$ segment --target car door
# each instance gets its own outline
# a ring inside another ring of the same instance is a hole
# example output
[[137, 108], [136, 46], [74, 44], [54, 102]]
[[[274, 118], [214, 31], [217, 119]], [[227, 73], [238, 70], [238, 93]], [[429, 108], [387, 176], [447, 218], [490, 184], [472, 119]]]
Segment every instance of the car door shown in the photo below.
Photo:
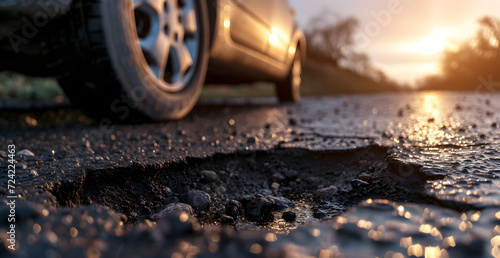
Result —
[[233, 7], [230, 13], [231, 18], [230, 34], [232, 41], [238, 44], [252, 49], [265, 54], [267, 53], [269, 44], [268, 40], [270, 32], [270, 23], [272, 19], [274, 0], [233, 0]]

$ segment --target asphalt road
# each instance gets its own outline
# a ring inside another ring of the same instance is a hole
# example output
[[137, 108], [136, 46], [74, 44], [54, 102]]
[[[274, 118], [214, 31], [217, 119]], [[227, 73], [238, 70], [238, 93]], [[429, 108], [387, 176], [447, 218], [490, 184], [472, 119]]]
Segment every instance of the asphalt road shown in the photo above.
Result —
[[[10, 223], [1, 222], [2, 255], [60, 257], [75, 256], [79, 257], [208, 256], [298, 256], [397, 257], [410, 256], [447, 257], [500, 255], [500, 215], [499, 203], [500, 185], [498, 164], [500, 115], [495, 114], [500, 105], [500, 95], [492, 94], [426, 92], [325, 98], [306, 98], [298, 104], [282, 105], [270, 99], [217, 101], [203, 101], [186, 119], [165, 123], [123, 125], [90, 120], [77, 110], [65, 107], [25, 109], [2, 109], [0, 117], [0, 154], [2, 174], [0, 193], [5, 204], [11, 201], [8, 185], [9, 145], [16, 145], [16, 250], [9, 249]], [[1, 216], [7, 218], [12, 209], [6, 205], [0, 212]]]

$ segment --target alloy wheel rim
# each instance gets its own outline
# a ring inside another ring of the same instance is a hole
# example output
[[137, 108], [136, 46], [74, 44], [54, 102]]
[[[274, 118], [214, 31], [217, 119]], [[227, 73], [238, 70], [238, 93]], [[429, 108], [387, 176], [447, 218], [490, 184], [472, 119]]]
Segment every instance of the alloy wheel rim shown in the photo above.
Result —
[[142, 51], [144, 58], [152, 73], [159, 82], [159, 87], [163, 90], [169, 92], [180, 92], [185, 88], [194, 75], [199, 53], [200, 41], [200, 37], [198, 15], [199, 10], [194, 0], [131, 0], [133, 4], [133, 9], [138, 40], [138, 44]]

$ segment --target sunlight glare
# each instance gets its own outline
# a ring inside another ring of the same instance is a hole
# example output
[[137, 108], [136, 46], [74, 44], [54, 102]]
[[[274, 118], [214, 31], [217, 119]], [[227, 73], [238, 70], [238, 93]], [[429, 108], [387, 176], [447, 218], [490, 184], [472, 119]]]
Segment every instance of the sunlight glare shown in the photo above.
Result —
[[443, 51], [447, 48], [448, 44], [448, 34], [446, 31], [442, 30], [436, 32], [430, 36], [423, 39], [413, 44], [411, 48], [415, 51], [416, 51], [423, 54], [432, 55], [439, 53]]

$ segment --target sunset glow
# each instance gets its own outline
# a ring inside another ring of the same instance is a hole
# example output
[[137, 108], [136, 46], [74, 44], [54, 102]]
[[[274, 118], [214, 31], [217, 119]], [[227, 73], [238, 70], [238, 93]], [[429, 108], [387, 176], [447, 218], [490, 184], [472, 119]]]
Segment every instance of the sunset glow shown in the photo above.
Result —
[[430, 36], [423, 39], [411, 45], [411, 49], [417, 52], [428, 55], [434, 55], [439, 53], [446, 49], [448, 44], [448, 33], [445, 31], [440, 31], [436, 32]]
[[[399, 11], [391, 12], [387, 5], [390, 1], [366, 1], [360, 0], [342, 1], [320, 0], [305, 1], [301, 0], [289, 0], [293, 7], [297, 12], [297, 19], [302, 28], [307, 28], [310, 19], [327, 10], [337, 14], [341, 17], [354, 17], [360, 21], [359, 27], [362, 33], [369, 35], [370, 29], [379, 28], [363, 44], [363, 51], [369, 55], [373, 63], [382, 69], [389, 76], [399, 82], [411, 84], [428, 75], [439, 73], [440, 61], [442, 57], [440, 53], [444, 50], [453, 50], [457, 48], [459, 43], [474, 36], [478, 26], [478, 19], [485, 16], [499, 17], [497, 11], [500, 6], [500, 1], [484, 0], [473, 2], [462, 0], [451, 0], [435, 1], [431, 0], [413, 1], [399, 1]], [[493, 45], [499, 43], [492, 41]], [[386, 16], [381, 16], [382, 12]]]

